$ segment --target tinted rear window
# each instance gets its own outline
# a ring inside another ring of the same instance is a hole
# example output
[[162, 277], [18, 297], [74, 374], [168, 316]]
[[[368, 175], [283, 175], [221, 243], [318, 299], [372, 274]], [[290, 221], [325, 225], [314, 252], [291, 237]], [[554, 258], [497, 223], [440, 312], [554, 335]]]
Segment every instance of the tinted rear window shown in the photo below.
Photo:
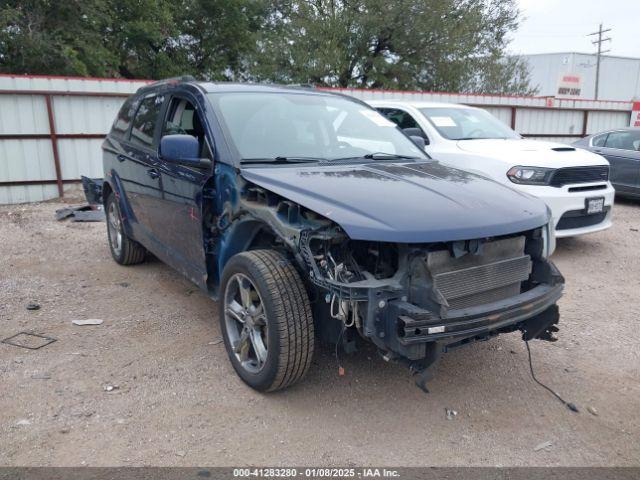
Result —
[[135, 109], [135, 101], [136, 97], [132, 96], [127, 99], [121, 108], [112, 126], [111, 134], [121, 137], [125, 136], [129, 128]]
[[157, 123], [163, 100], [163, 97], [154, 95], [145, 98], [141, 102], [133, 122], [130, 138], [132, 142], [140, 144], [144, 146], [152, 146], [153, 144], [155, 127]]

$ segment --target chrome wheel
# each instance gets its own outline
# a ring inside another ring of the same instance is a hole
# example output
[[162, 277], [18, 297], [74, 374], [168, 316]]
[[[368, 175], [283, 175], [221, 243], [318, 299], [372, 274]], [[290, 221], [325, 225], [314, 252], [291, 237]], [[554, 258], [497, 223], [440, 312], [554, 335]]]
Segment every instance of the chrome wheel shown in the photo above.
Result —
[[111, 246], [116, 257], [120, 256], [122, 248], [122, 242], [123, 238], [122, 229], [122, 224], [115, 201], [112, 201], [109, 205], [107, 214], [109, 237]]
[[268, 354], [268, 329], [266, 316], [262, 299], [253, 282], [245, 275], [241, 273], [236, 273], [228, 280], [224, 297], [224, 318], [228, 340], [233, 352], [243, 368], [252, 373], [257, 373], [264, 367]]

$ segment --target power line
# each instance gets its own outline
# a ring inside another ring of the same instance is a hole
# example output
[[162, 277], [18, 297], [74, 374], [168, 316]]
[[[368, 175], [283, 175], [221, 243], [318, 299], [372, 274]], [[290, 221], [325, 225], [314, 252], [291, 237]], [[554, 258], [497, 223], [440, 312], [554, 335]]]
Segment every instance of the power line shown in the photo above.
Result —
[[611, 31], [611, 28], [603, 29], [603, 25], [604, 24], [600, 23], [598, 31], [588, 34], [587, 37], [597, 35], [597, 40], [592, 41], [592, 44], [597, 45], [596, 62], [595, 94], [593, 98], [598, 99], [599, 81], [601, 55], [605, 53], [610, 52], [610, 50], [602, 50], [602, 44], [607, 41], [611, 41], [611, 37], [603, 38], [603, 34], [607, 32]]

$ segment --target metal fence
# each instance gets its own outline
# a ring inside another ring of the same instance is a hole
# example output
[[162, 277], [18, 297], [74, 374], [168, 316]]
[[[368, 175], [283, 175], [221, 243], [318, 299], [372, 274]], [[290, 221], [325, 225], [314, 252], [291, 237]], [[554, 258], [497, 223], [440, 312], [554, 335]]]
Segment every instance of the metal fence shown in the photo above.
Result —
[[[22, 76], [0, 75], [0, 204], [6, 204], [40, 201], [63, 196], [68, 185], [79, 182], [80, 175], [95, 177], [102, 176], [100, 145], [124, 99], [149, 81], [42, 76]], [[632, 102], [568, 100], [539, 97], [529, 97], [344, 89], [332, 89], [364, 100], [391, 99], [461, 103], [484, 108], [524, 136], [539, 139], [551, 139], [562, 142], [570, 142], [587, 134], [628, 125]]]
[[420, 101], [458, 103], [482, 108], [488, 111], [523, 136], [528, 138], [550, 140], [566, 143], [570, 143], [587, 135], [608, 129], [628, 126], [632, 107], [632, 102], [567, 99], [558, 99], [551, 97], [533, 97], [425, 92], [346, 89], [339, 89], [342, 93], [354, 96], [362, 100], [389, 100]]
[[81, 175], [96, 177], [102, 176], [100, 145], [125, 98], [148, 82], [107, 79], [94, 79], [41, 76], [20, 76], [0, 75], [0, 204], [34, 202], [63, 196], [66, 186], [78, 182]]

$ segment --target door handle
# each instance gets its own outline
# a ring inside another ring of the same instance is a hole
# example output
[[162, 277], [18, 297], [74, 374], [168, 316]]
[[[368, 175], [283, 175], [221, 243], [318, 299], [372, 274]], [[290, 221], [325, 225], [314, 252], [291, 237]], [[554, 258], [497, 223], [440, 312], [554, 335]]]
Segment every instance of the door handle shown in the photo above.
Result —
[[157, 179], [160, 175], [160, 174], [157, 169], [153, 168], [147, 170], [147, 174], [153, 179]]

